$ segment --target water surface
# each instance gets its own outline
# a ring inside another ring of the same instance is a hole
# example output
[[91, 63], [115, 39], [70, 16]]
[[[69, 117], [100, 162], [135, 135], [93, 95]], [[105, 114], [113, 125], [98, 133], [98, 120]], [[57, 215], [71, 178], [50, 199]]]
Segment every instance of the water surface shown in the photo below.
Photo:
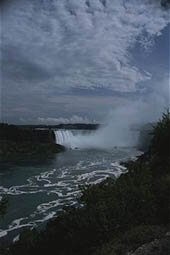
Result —
[[0, 220], [0, 234], [1, 240], [5, 237], [15, 237], [19, 231], [26, 227], [32, 227], [40, 224], [55, 216], [65, 205], [71, 205], [75, 204], [80, 193], [79, 189], [79, 185], [99, 182], [108, 177], [116, 178], [123, 172], [127, 170], [119, 164], [120, 161], [124, 161], [130, 158], [136, 157], [139, 153], [135, 148], [115, 148], [111, 150], [97, 150], [93, 149], [69, 150], [63, 153], [56, 154], [49, 158], [41, 158], [19, 161], [21, 162], [4, 163], [0, 163], [0, 196], [6, 195], [9, 201], [8, 209], [6, 214], [3, 219]]

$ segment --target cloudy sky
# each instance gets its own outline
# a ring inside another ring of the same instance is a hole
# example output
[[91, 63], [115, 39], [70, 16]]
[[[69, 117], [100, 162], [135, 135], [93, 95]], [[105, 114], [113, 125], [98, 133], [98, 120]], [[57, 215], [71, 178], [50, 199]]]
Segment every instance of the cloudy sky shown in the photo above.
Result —
[[159, 0], [35, 0], [6, 0], [1, 5], [1, 39], [0, 43], [1, 55], [1, 118], [3, 122], [18, 123], [45, 123], [54, 124], [60, 122], [100, 122], [111, 110], [134, 101], [147, 99], [153, 93], [159, 93], [162, 89], [168, 96], [169, 62], [169, 11], [161, 6]]

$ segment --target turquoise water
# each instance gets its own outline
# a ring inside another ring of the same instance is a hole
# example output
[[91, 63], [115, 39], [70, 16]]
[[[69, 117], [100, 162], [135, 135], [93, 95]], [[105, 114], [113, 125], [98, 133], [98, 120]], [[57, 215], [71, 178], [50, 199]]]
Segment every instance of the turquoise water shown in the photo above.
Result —
[[1, 240], [8, 237], [13, 238], [17, 236], [20, 231], [26, 227], [31, 227], [38, 226], [45, 222], [49, 219], [56, 216], [63, 206], [68, 205], [73, 205], [77, 203], [77, 197], [80, 196], [79, 185], [91, 183], [96, 183], [101, 181], [108, 177], [117, 178], [121, 173], [127, 170], [119, 164], [120, 161], [124, 161], [135, 157], [141, 153], [134, 148], [115, 148], [111, 150], [69, 150], [63, 153], [57, 154], [50, 158], [41, 158], [26, 160], [14, 163], [0, 163], [0, 197], [6, 195], [8, 199], [9, 203], [7, 212], [3, 219], [0, 220], [0, 234]]

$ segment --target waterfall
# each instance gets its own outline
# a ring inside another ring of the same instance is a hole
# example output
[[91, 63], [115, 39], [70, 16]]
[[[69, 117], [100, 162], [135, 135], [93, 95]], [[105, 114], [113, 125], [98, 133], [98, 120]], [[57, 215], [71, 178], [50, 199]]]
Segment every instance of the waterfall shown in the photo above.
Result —
[[74, 138], [73, 132], [69, 130], [57, 130], [59, 131], [55, 131], [56, 138], [56, 142], [59, 144], [64, 145], [64, 146], [72, 148], [75, 147]]
[[83, 149], [87, 149], [91, 148], [96, 149], [107, 149], [116, 147], [120, 147], [135, 146], [137, 140], [138, 134], [138, 132], [133, 132], [127, 128], [127, 129], [120, 128], [118, 124], [114, 122], [114, 126], [113, 124], [106, 126], [94, 131], [88, 130], [59, 130], [55, 131], [56, 141], [56, 143], [63, 145], [68, 148], [74, 149], [76, 148]]
[[56, 132], [55, 130], [56, 142], [57, 143], [63, 145], [68, 148], [73, 148], [71, 149], [79, 148], [83, 147], [83, 145], [85, 142], [86, 137], [91, 133], [91, 131], [79, 130], [57, 130]]

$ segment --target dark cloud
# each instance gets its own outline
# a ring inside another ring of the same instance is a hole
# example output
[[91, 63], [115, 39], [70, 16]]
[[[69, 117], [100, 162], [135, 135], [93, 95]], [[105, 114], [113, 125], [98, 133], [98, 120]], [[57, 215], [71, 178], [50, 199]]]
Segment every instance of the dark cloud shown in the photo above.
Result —
[[16, 47], [11, 46], [7, 45], [9, 46], [3, 47], [2, 58], [3, 60], [2, 65], [2, 69], [3, 79], [7, 78], [10, 79], [14, 79], [14, 80], [19, 82], [20, 81], [26, 80], [28, 82], [32, 82], [43, 81], [48, 79], [52, 76], [51, 75], [42, 65], [35, 64], [33, 60], [33, 56], [29, 56], [25, 54], [19, 49]]
[[68, 114], [85, 114], [104, 115], [108, 108], [118, 105], [124, 101], [140, 96], [141, 92], [145, 90], [149, 81], [152, 87], [152, 76], [155, 69], [149, 69], [145, 55], [142, 50], [144, 64], [140, 64], [140, 54], [135, 56], [135, 50], [136, 42], [140, 41], [138, 48], [152, 46], [153, 41], [169, 23], [169, 16], [160, 6], [160, 2], [153, 0], [144, 0], [139, 4], [136, 0], [127, 1], [125, 6], [123, 0], [109, 0], [64, 0], [60, 1], [32, 0], [9, 0], [5, 2], [2, 14], [2, 23], [1, 30], [2, 38], [0, 45], [2, 52], [2, 79], [3, 108], [7, 119], [8, 112], [11, 120], [27, 117], [31, 118], [41, 117], [46, 118], [50, 116], [55, 117]]

